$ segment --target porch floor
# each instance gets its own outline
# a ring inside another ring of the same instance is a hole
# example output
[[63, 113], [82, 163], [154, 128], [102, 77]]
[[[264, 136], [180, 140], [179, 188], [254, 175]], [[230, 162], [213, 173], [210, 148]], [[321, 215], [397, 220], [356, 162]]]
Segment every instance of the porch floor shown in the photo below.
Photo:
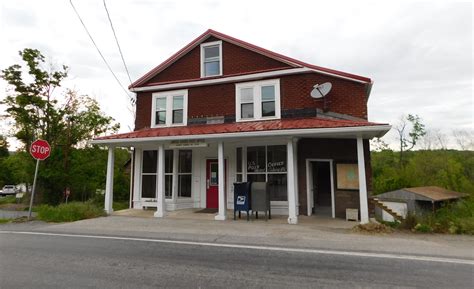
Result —
[[[336, 218], [334, 219], [328, 216], [320, 216], [316, 215], [310, 216], [300, 215], [298, 218], [298, 225], [326, 228], [339, 229], [349, 229], [359, 224], [358, 222], [344, 220]], [[166, 212], [165, 218], [172, 219], [195, 220], [199, 220], [214, 221], [215, 213], [195, 213], [198, 211], [203, 209], [195, 208], [197, 209], [186, 209]], [[124, 209], [126, 210], [115, 211], [111, 214], [114, 216], [135, 217], [142, 218], [154, 218], [155, 209], [149, 209], [145, 210], [141, 209]], [[269, 224], [287, 224], [287, 216], [281, 215], [273, 215], [271, 220], [267, 220]], [[224, 222], [247, 222], [246, 214], [242, 212], [242, 218], [235, 221], [233, 219], [233, 210], [227, 210], [227, 220]], [[259, 215], [259, 219], [255, 219], [255, 214], [250, 217], [250, 223], [256, 222], [261, 223], [266, 223], [263, 213]], [[215, 221], [219, 223], [223, 221]]]

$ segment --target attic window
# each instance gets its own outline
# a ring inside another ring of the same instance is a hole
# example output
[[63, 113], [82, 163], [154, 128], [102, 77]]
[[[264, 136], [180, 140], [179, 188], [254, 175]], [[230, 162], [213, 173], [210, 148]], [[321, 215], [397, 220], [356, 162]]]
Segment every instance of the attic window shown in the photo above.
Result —
[[206, 77], [217, 76], [222, 75], [222, 41], [217, 41], [213, 42], [209, 42], [201, 44], [201, 77]]

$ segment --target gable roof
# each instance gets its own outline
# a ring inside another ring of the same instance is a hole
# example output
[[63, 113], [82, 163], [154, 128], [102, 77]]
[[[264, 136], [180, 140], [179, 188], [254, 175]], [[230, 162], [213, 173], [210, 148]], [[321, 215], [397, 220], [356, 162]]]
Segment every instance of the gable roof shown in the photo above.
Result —
[[287, 56], [268, 50], [252, 44], [216, 31], [209, 29], [199, 36], [169, 58], [134, 82], [129, 87], [129, 89], [140, 87], [144, 85], [149, 80], [171, 65], [194, 48], [202, 43], [210, 37], [215, 37], [233, 44], [255, 52], [287, 64], [295, 68], [308, 68], [317, 72], [328, 74], [360, 82], [368, 83], [372, 82], [370, 78], [365, 77], [340, 71], [309, 64]]

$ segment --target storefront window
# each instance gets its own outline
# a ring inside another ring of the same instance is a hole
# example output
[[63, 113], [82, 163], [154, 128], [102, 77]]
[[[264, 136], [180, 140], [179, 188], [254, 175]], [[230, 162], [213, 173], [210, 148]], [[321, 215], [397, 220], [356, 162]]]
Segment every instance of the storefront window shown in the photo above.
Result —
[[192, 150], [180, 150], [179, 153], [178, 177], [178, 197], [191, 197], [192, 162]]
[[286, 167], [287, 160], [286, 147], [285, 145], [277, 145], [275, 146], [268, 146], [267, 149], [267, 171], [270, 172], [286, 172], [287, 165]]
[[[157, 167], [158, 155], [156, 150], [147, 150], [143, 151], [142, 172], [142, 198], [156, 198]], [[173, 150], [165, 150], [165, 198], [172, 198], [172, 190], [173, 168]]]
[[143, 152], [142, 171], [142, 198], [156, 198], [156, 180], [157, 174], [156, 176], [157, 168], [157, 151], [147, 150]]
[[287, 201], [287, 162], [286, 145], [277, 145], [273, 146], [269, 146], [247, 147], [247, 180], [251, 182], [269, 182], [270, 198], [273, 201]]
[[155, 198], [156, 194], [156, 175], [142, 175], [142, 198]]
[[157, 151], [153, 151], [148, 150], [144, 151], [143, 152], [143, 163], [142, 172], [145, 173], [155, 173], [156, 175], [157, 165]]
[[266, 171], [266, 167], [265, 162], [266, 162], [265, 151], [265, 146], [261, 146], [257, 147], [248, 147], [247, 150], [247, 172], [250, 173], [256, 173], [260, 172], [264, 173]]
[[269, 183], [270, 197], [271, 200], [276, 201], [286, 201], [287, 199], [287, 174], [268, 174], [267, 179]]

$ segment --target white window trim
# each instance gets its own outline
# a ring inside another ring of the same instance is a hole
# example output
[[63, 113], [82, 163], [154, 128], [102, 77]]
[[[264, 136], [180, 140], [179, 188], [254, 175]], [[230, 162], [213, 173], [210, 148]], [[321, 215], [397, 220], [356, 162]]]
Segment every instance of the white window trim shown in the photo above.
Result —
[[[187, 125], [188, 101], [188, 90], [178, 90], [174, 91], [170, 91], [153, 93], [152, 96], [151, 122], [151, 128], [160, 127], [185, 126]], [[173, 96], [183, 96], [183, 123], [177, 124], [172, 124], [173, 104]], [[166, 124], [156, 124], [156, 98], [166, 98]]]
[[[211, 77], [222, 76], [223, 74], [223, 66], [222, 45], [222, 41], [215, 41], [213, 42], [207, 42], [200, 45], [200, 56], [201, 74], [201, 78], [206, 78]], [[215, 46], [216, 45], [220, 46], [219, 47], [219, 65], [220, 73], [216, 75], [209, 76], [205, 76], [204, 57], [204, 48], [211, 46]]]
[[[239, 122], [251, 121], [260, 120], [265, 120], [280, 119], [281, 117], [280, 89], [280, 79], [271, 79], [273, 80], [255, 81], [253, 82], [239, 83], [235, 85], [236, 89], [235, 95], [236, 103], [235, 101], [236, 109], [236, 121]], [[262, 107], [261, 86], [267, 86], [270, 85], [275, 85], [275, 116], [262, 117]], [[242, 88], [253, 88], [254, 104], [254, 118], [241, 118], [241, 97], [240, 92]]]

